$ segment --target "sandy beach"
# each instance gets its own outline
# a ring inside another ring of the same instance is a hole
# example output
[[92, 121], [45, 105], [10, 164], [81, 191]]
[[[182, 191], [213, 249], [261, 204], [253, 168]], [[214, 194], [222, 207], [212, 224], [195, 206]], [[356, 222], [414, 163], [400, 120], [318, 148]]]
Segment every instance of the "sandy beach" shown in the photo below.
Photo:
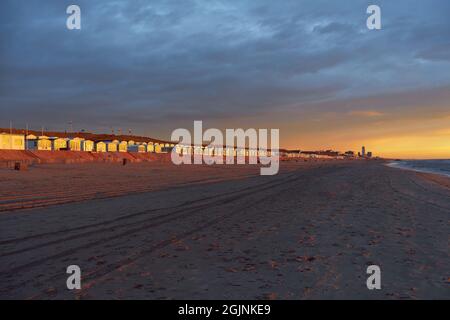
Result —
[[[109, 163], [36, 165], [25, 172], [0, 169], [0, 298], [5, 299], [450, 299], [449, 217], [450, 209], [449, 179], [388, 167], [381, 161], [346, 161], [300, 162], [282, 162], [280, 174], [273, 176], [259, 176], [258, 166], [174, 166], [163, 163], [138, 163], [125, 166]], [[66, 267], [73, 264], [80, 266], [82, 273], [82, 291], [69, 291], [66, 287]], [[373, 264], [381, 266], [382, 290], [368, 290], [366, 286], [366, 267]]]

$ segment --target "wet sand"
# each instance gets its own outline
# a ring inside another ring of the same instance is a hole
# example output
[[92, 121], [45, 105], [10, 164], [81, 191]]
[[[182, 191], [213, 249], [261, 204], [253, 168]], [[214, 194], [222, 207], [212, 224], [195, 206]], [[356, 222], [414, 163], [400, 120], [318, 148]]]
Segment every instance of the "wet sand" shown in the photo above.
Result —
[[[348, 162], [334, 161], [313, 163], [284, 163], [281, 174], [271, 177], [258, 176], [255, 168], [232, 166], [214, 169], [192, 166], [178, 168], [178, 175], [163, 166], [151, 169], [143, 179], [145, 164], [135, 164], [134, 176], [143, 187], [138, 194], [132, 194], [133, 184], [128, 167], [116, 167], [126, 173], [109, 176], [110, 184], [99, 183], [98, 192], [121, 190], [112, 198], [97, 196], [90, 186], [84, 186], [89, 197], [82, 201], [25, 210], [4, 211], [0, 213], [0, 298], [9, 299], [450, 299], [449, 223], [450, 203], [450, 189], [425, 175], [387, 167], [381, 163], [360, 161]], [[78, 183], [74, 171], [69, 171], [66, 185], [58, 172], [44, 187], [31, 178], [9, 178], [0, 188], [2, 196], [9, 191], [12, 198], [24, 190], [31, 194], [37, 190], [53, 190], [68, 194], [71, 187], [82, 188], [91, 174], [85, 173], [84, 181]], [[82, 272], [82, 291], [69, 291], [66, 287], [66, 267], [73, 264], [80, 265]], [[366, 267], [373, 264], [381, 266], [382, 290], [368, 290], [366, 286]], [[109, 175], [103, 167], [95, 167], [98, 176]], [[9, 188], [14, 185], [20, 188], [14, 192]], [[77, 170], [92, 170], [80, 165]], [[42, 167], [50, 172], [54, 167]]]

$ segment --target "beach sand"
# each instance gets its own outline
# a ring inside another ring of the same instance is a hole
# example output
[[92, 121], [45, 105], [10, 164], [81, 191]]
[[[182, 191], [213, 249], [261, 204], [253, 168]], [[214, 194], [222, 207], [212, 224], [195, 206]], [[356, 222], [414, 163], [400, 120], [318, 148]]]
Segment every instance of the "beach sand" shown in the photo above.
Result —
[[417, 172], [417, 175], [431, 182], [441, 185], [442, 187], [450, 189], [450, 178], [445, 176], [439, 175], [438, 174], [424, 173]]
[[[450, 190], [445, 179], [388, 167], [377, 161], [328, 161], [324, 162], [283, 162], [280, 174], [276, 176], [260, 176], [257, 166], [190, 166], [174, 167], [168, 164], [142, 163], [123, 166], [116, 164], [46, 165], [33, 167], [27, 172], [0, 170], [0, 192], [3, 211], [0, 215], [0, 298], [5, 299], [450, 299], [449, 219], [450, 207]], [[69, 291], [66, 287], [66, 267], [74, 264], [80, 266], [82, 273], [82, 290]], [[368, 290], [366, 286], [366, 267], [374, 264], [380, 266], [382, 290]]]

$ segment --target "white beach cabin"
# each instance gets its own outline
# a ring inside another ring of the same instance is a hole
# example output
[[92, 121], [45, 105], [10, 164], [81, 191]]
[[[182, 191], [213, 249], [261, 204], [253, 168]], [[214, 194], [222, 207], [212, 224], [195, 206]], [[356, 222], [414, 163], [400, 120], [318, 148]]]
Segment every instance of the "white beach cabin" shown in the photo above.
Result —
[[3, 132], [1, 133], [0, 134], [0, 149], [3, 150], [25, 150], [25, 137], [24, 135], [16, 134], [12, 134]]

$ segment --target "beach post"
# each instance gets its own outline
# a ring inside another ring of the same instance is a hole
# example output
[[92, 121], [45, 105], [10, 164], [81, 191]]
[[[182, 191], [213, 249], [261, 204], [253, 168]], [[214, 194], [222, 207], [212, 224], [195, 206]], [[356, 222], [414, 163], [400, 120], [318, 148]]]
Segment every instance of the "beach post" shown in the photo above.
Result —
[[20, 163], [22, 162], [15, 162], [14, 165], [14, 170], [19, 171], [26, 171], [27, 169], [27, 165], [25, 164]]

